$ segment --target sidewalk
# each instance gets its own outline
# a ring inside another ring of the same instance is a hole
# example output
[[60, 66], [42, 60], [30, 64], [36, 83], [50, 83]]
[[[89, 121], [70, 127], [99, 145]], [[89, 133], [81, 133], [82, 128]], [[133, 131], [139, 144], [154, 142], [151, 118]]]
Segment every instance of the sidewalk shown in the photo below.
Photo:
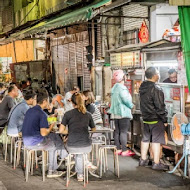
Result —
[[[102, 179], [98, 179], [91, 176], [89, 176], [89, 183], [85, 189], [94, 190], [100, 189], [107, 190], [140, 190], [140, 189], [145, 190], [190, 190], [190, 179], [184, 179], [180, 177], [173, 174], [169, 174], [164, 172], [154, 171], [150, 168], [138, 167], [138, 160], [133, 158], [123, 157], [119, 157], [120, 165], [120, 178], [118, 179], [113, 173], [113, 167], [112, 158], [110, 154], [108, 157], [109, 169]], [[51, 179], [46, 178], [45, 182], [42, 182], [42, 175], [29, 176], [29, 181], [26, 183], [24, 179], [24, 172], [20, 167], [15, 170], [12, 168], [10, 163], [5, 163], [2, 159], [2, 155], [0, 155], [0, 180], [8, 190], [56, 190], [71, 189], [73, 190], [84, 189], [82, 183], [77, 181], [75, 176], [72, 178], [68, 188], [65, 187], [66, 182], [64, 177], [57, 178]], [[0, 184], [0, 190], [4, 190]]]

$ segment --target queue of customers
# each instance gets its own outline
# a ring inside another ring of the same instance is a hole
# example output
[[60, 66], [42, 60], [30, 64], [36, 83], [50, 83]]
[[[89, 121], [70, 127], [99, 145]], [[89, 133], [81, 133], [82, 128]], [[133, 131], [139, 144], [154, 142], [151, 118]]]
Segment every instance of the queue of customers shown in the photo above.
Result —
[[[144, 124], [142, 133], [141, 150], [141, 156], [139, 162], [139, 166], [145, 167], [150, 166], [155, 170], [168, 170], [168, 166], [161, 163], [160, 159], [161, 151], [162, 151], [161, 146], [166, 144], [166, 135], [165, 128], [167, 125], [167, 112], [164, 100], [164, 94], [161, 88], [156, 83], [159, 79], [159, 73], [157, 69], [153, 67], [149, 67], [145, 72], [145, 76], [147, 80], [143, 81], [139, 89], [140, 97], [140, 109], [142, 114], [143, 124]], [[112, 119], [114, 119], [115, 126], [114, 137], [115, 144], [117, 147], [117, 154], [124, 156], [132, 156], [135, 154], [126, 146], [127, 142], [127, 133], [130, 127], [130, 121], [132, 118], [131, 110], [132, 110], [134, 106], [132, 100], [132, 98], [127, 88], [124, 83], [126, 79], [126, 76], [123, 70], [116, 70], [113, 74], [113, 80], [115, 81], [115, 85], [112, 87], [111, 94], [111, 105], [110, 112], [112, 115]], [[153, 154], [152, 163], [148, 155], [148, 149]], [[174, 72], [172, 70], [172, 75]]]
[[[22, 91], [22, 99], [19, 103], [15, 101], [19, 94], [19, 90], [15, 84], [11, 84], [7, 89], [7, 94], [1, 99], [0, 108], [0, 129], [7, 128], [7, 134], [10, 136], [22, 136], [25, 147], [32, 149], [47, 150], [49, 153], [49, 167], [47, 177], [58, 177], [64, 174], [58, 169], [57, 155], [62, 160], [67, 158], [68, 153], [75, 153], [79, 152], [90, 153], [92, 148], [89, 133], [89, 126], [94, 132], [96, 129], [96, 125], [103, 125], [102, 117], [99, 110], [95, 104], [95, 99], [91, 91], [85, 91], [81, 94], [79, 88], [75, 87], [65, 95], [64, 99], [62, 95], [56, 95], [50, 100], [47, 90], [42, 89], [35, 91], [31, 87], [27, 88]], [[161, 170], [166, 170], [167, 166], [163, 165], [160, 161], [160, 146], [165, 143], [164, 135], [167, 124], [167, 113], [164, 102], [164, 95], [161, 89], [156, 83], [159, 78], [158, 72], [153, 66], [146, 70], [145, 75], [147, 80], [142, 83], [140, 89], [140, 103], [144, 126], [142, 135], [141, 152], [141, 157], [139, 162], [139, 166], [148, 166], [149, 160], [147, 156], [150, 144], [152, 144], [153, 160], [152, 169]], [[109, 112], [115, 124], [114, 141], [117, 148], [116, 154], [123, 156], [132, 156], [136, 154], [127, 147], [127, 133], [130, 127], [130, 120], [132, 120], [132, 110], [134, 106], [131, 95], [124, 83], [126, 79], [125, 73], [121, 70], [116, 70], [113, 75], [115, 83], [111, 91], [111, 106]], [[48, 123], [48, 117], [55, 116], [59, 108], [65, 108], [65, 113], [59, 126], [59, 134], [68, 134], [68, 138], [65, 145], [60, 135], [52, 132], [56, 123]], [[83, 159], [81, 155], [75, 155], [75, 169], [77, 173], [77, 177], [79, 181], [83, 180]], [[1, 84], [0, 92], [5, 90]], [[89, 161], [89, 166], [93, 165]]]

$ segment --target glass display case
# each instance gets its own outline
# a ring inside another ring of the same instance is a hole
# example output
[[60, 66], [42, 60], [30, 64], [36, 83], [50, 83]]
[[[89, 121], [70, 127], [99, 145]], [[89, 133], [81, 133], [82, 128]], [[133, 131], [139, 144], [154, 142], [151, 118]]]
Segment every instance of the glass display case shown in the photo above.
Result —
[[167, 112], [168, 110], [168, 123], [171, 123], [171, 120], [174, 114], [180, 112], [185, 113], [185, 87], [183, 85], [175, 84], [163, 83], [159, 83], [159, 86], [163, 89], [165, 101]]

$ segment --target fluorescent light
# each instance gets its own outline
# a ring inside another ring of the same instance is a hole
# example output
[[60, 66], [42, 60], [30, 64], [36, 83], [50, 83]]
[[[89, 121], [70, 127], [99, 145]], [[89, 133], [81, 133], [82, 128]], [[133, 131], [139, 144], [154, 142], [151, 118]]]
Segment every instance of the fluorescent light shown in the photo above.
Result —
[[178, 64], [177, 60], [167, 60], [163, 61], [147, 61], [147, 65], [151, 66], [149, 65], [153, 66], [160, 67], [168, 67], [166, 66], [172, 67], [170, 66], [175, 67], [179, 66], [178, 65]]

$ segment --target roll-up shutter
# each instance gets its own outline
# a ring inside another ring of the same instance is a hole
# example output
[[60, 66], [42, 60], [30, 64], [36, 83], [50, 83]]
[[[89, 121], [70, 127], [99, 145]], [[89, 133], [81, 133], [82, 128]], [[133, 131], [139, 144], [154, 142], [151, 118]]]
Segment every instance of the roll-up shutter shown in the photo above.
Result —
[[87, 66], [87, 60], [86, 56], [87, 54], [86, 46], [90, 45], [89, 44], [88, 38], [87, 40], [86, 38], [83, 42], [83, 62], [84, 68], [83, 66], [84, 78], [84, 90], [91, 90], [91, 78], [89, 68]]
[[101, 58], [102, 56], [102, 36], [101, 29], [101, 25], [97, 25], [97, 57], [95, 58]]
[[80, 90], [84, 90], [91, 89], [90, 72], [87, 66], [86, 54], [87, 54], [86, 50], [86, 46], [90, 45], [89, 44], [88, 33], [89, 32], [85, 31], [80, 33], [70, 35], [66, 36], [64, 36], [64, 38], [57, 39], [53, 39], [52, 42], [52, 59], [53, 61], [56, 74], [56, 78], [57, 84], [60, 88], [63, 94], [71, 89], [73, 86], [78, 84], [78, 78], [82, 77], [83, 83], [82, 87], [84, 88]]
[[[141, 17], [148, 17], [148, 6], [143, 6], [139, 4], [129, 4], [131, 5], [123, 6], [122, 11], [124, 16]], [[140, 28], [142, 23], [144, 19], [142, 18], [143, 19], [137, 18], [124, 18], [123, 28], [124, 32], [127, 31], [135, 30], [136, 29]], [[149, 22], [148, 19], [145, 19], [147, 26], [149, 26]]]
[[82, 77], [83, 77], [83, 46], [82, 41], [78, 41], [80, 42], [76, 42], [76, 53], [77, 67], [77, 76]]
[[69, 67], [70, 73], [69, 71], [70, 75], [69, 74], [70, 78], [70, 82], [69, 80], [71, 87], [75, 85], [76, 87], [77, 83], [77, 70], [76, 55], [76, 42], [72, 43], [69, 43]]

